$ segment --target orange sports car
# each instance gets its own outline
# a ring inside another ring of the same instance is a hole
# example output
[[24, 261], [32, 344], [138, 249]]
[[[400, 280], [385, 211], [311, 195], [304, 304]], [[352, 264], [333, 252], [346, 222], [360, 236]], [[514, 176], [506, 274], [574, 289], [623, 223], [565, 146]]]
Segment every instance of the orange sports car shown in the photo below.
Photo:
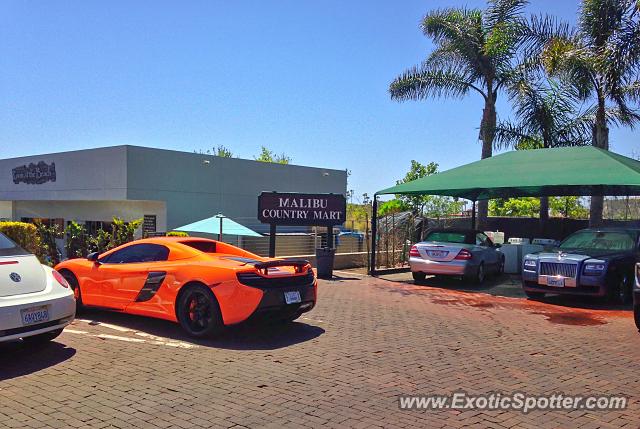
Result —
[[73, 288], [78, 306], [100, 307], [132, 314], [154, 317], [179, 322], [188, 334], [197, 337], [207, 337], [215, 334], [224, 326], [243, 322], [253, 315], [264, 314], [281, 321], [292, 321], [315, 306], [317, 294], [317, 282], [309, 261], [297, 259], [267, 259], [219, 241], [189, 237], [159, 237], [139, 240], [125, 244], [102, 254], [92, 253], [85, 259], [75, 259], [64, 261], [55, 267]]

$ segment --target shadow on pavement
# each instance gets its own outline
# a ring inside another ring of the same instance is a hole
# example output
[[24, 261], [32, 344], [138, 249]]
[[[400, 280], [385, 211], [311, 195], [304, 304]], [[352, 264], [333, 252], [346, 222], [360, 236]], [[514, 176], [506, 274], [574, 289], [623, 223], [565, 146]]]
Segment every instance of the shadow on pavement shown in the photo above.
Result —
[[212, 339], [195, 339], [187, 335], [181, 328], [179, 324], [159, 319], [93, 309], [85, 309], [78, 317], [79, 319], [88, 320], [90, 325], [110, 324], [159, 337], [207, 347], [237, 350], [271, 350], [286, 347], [311, 340], [323, 334], [325, 330], [319, 327], [300, 322], [296, 322], [284, 324], [270, 323], [260, 320], [251, 320], [238, 325], [226, 327], [220, 335]]
[[54, 366], [67, 360], [75, 355], [76, 350], [54, 341], [38, 346], [28, 346], [19, 341], [0, 344], [0, 381], [6, 380], [34, 373], [47, 368]]

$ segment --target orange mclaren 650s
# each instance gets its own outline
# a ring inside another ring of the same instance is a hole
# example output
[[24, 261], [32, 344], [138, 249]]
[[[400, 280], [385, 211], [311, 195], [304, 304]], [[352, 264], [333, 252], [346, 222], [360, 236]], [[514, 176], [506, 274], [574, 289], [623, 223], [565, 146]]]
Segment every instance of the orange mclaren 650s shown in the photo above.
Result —
[[159, 318], [179, 322], [187, 333], [195, 337], [206, 337], [214, 335], [224, 326], [240, 323], [252, 316], [265, 315], [275, 320], [292, 321], [315, 306], [317, 293], [317, 282], [309, 261], [297, 259], [267, 259], [219, 241], [189, 237], [158, 237], [133, 241], [102, 254], [92, 253], [85, 259], [73, 259], [62, 262], [55, 267], [73, 288], [78, 306], [97, 307], [133, 314]]

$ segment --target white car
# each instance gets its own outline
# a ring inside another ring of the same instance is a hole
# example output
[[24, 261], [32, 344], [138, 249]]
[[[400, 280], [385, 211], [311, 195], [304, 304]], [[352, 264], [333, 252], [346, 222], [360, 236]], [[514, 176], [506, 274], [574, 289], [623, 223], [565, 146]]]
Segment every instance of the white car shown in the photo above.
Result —
[[74, 293], [65, 279], [58, 272], [47, 266], [42, 265], [34, 255], [28, 253], [2, 234], [0, 234], [0, 342], [22, 339], [26, 343], [43, 343], [56, 338], [75, 317], [76, 305]]

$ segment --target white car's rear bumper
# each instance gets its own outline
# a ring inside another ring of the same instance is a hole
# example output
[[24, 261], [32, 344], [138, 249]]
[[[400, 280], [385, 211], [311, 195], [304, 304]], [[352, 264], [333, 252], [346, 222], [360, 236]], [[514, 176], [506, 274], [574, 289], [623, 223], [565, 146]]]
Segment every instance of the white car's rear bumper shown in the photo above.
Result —
[[[52, 331], [63, 328], [72, 322], [75, 316], [76, 303], [71, 289], [54, 284], [55, 280], [49, 274], [46, 288], [41, 292], [4, 297], [0, 297], [0, 342], [15, 340]], [[32, 325], [23, 325], [21, 310], [42, 306], [47, 306], [49, 317], [48, 321]]]

